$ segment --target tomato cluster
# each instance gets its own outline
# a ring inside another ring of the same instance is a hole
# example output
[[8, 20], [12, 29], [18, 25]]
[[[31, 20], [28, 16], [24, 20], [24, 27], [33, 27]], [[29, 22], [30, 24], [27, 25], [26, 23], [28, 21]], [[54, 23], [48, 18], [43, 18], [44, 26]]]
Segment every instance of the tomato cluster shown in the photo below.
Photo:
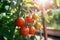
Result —
[[28, 28], [24, 27], [19, 29], [21, 30], [20, 31], [21, 35], [25, 35], [32, 34], [32, 36], [35, 32], [36, 31], [35, 28], [31, 27], [26, 27]]
[[30, 23], [32, 23], [33, 19], [37, 19], [35, 18], [36, 16], [36, 14], [32, 14], [32, 16], [28, 15], [25, 16], [25, 20], [23, 17], [19, 17], [15, 19], [15, 25], [20, 27], [25, 26], [25, 22]]
[[[15, 25], [19, 27], [20, 29], [21, 36], [22, 35], [34, 34], [36, 30], [36, 28], [39, 28], [40, 25], [37, 23], [33, 25], [35, 26], [28, 26], [27, 28], [26, 24], [27, 22], [27, 24], [30, 23], [31, 23], [35, 20], [36, 20], [38, 15], [34, 13], [35, 14], [30, 15], [26, 15], [25, 18], [21, 17], [16, 18], [15, 21]], [[39, 27], [37, 27], [37, 26], [38, 26]]]

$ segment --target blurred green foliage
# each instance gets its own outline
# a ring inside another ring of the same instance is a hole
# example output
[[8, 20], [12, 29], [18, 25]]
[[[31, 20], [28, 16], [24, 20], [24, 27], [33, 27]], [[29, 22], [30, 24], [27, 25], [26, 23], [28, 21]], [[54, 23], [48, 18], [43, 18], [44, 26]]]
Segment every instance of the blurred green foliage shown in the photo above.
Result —
[[12, 0], [1, 0], [0, 3], [0, 36], [3, 36], [4, 38], [4, 40], [20, 40], [20, 36], [18, 35], [20, 35], [18, 29], [19, 31], [19, 29], [15, 27], [14, 23], [14, 19], [17, 17], [18, 13], [16, 7], [19, 7], [15, 5], [17, 4]]
[[[24, 17], [24, 15], [23, 15], [26, 12], [26, 5], [24, 5], [24, 2], [23, 5], [20, 4], [22, 2], [22, 0], [19, 0], [16, 2], [12, 0], [0, 0], [0, 36], [3, 36], [4, 37], [4, 40], [21, 40], [21, 36], [20, 37], [19, 28], [14, 25], [14, 20], [16, 17], [18, 17], [18, 14], [19, 16], [23, 16]], [[54, 10], [52, 12], [50, 11], [50, 12], [47, 12], [46, 19], [48, 25], [54, 24], [53, 25], [55, 25], [54, 23], [56, 23], [60, 25], [60, 9], [59, 10]], [[39, 19], [41, 20], [40, 18], [36, 20], [39, 20]], [[26, 0], [27, 1], [27, 0]], [[30, 2], [30, 1], [29, 2]], [[50, 12], [51, 12], [51, 13]], [[49, 14], [48, 14], [49, 13]], [[41, 15], [40, 15], [41, 16]]]
[[[50, 13], [48, 16], [46, 16], [46, 20], [47, 20], [47, 25], [51, 26], [56, 29], [60, 28], [59, 26], [60, 26], [60, 8], [54, 9], [49, 12], [47, 12], [47, 14]], [[50, 14], [52, 14], [51, 16]], [[50, 16], [49, 15], [50, 15]]]

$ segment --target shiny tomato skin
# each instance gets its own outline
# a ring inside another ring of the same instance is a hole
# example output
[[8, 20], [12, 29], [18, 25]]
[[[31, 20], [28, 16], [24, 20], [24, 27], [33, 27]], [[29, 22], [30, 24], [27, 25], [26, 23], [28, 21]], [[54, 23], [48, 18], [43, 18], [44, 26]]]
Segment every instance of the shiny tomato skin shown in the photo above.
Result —
[[29, 34], [34, 34], [36, 30], [35, 29], [34, 27], [29, 27]]
[[33, 20], [37, 19], [38, 15], [35, 13], [32, 14], [32, 18]]
[[31, 23], [32, 21], [32, 16], [26, 15], [26, 22]]
[[41, 29], [42, 28], [42, 24], [39, 22], [38, 22], [34, 24], [35, 29]]
[[16, 26], [20, 26], [21, 27], [25, 25], [25, 21], [24, 18], [20, 17], [15, 19], [15, 24]]
[[21, 35], [23, 35], [24, 36], [29, 34], [29, 28], [23, 27], [21, 27], [20, 30]]

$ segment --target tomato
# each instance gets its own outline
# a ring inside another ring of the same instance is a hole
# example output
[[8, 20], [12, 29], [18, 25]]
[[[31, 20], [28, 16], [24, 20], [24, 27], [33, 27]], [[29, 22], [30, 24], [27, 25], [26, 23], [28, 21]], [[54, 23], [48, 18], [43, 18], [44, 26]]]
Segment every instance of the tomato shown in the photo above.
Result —
[[32, 21], [32, 16], [26, 15], [26, 22], [31, 23]]
[[16, 18], [15, 20], [15, 24], [16, 26], [20, 26], [20, 27], [25, 25], [25, 21], [24, 18], [20, 17], [21, 18]]
[[35, 12], [33, 15], [32, 13], [32, 18], [33, 20], [37, 19], [38, 16]]
[[23, 35], [24, 36], [29, 34], [29, 28], [23, 27], [21, 27], [20, 30], [21, 35]]
[[29, 34], [34, 34], [36, 30], [35, 29], [34, 27], [29, 27]]
[[41, 29], [42, 27], [41, 23], [39, 22], [38, 22], [34, 24], [35, 29]]

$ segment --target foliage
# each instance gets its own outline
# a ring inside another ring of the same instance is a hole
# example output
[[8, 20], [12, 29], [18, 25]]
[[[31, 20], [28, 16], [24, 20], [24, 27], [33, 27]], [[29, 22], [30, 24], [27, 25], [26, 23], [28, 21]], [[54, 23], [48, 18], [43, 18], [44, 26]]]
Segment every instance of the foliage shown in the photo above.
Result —
[[57, 29], [60, 28], [59, 26], [60, 24], [60, 8], [58, 9], [51, 10], [53, 11], [50, 13], [54, 14], [50, 16], [52, 16], [52, 20], [48, 15], [47, 21], [48, 20], [47, 24], [50, 26], [52, 26], [52, 27]]
[[[19, 28], [17, 26], [15, 26], [14, 22], [16, 17], [17, 18], [17, 17], [25, 17], [25, 13], [27, 13], [27, 7], [29, 7], [29, 5], [28, 6], [26, 5], [27, 3], [31, 3], [31, 0], [29, 0], [27, 1], [27, 0], [17, 0], [17, 1], [15, 0], [15, 1], [14, 0], [2, 0], [0, 1], [0, 36], [3, 36], [4, 40], [25, 40], [26, 38], [24, 37], [25, 38], [21, 37], [20, 32], [19, 32]], [[16, 1], [16, 2], [15, 2]], [[31, 5], [31, 4], [30, 4]]]
[[[14, 2], [9, 1], [11, 0], [7, 1], [9, 0], [2, 0], [4, 1], [1, 0], [0, 3], [1, 4], [0, 7], [0, 35], [4, 37], [4, 38], [8, 40], [12, 40], [13, 38], [14, 33], [15, 35], [15, 29], [14, 20], [16, 16], [16, 14], [14, 12], [16, 11], [14, 7], [12, 10], [11, 3], [13, 3], [13, 4], [15, 7]], [[13, 12], [13, 10], [14, 10], [14, 11]]]

